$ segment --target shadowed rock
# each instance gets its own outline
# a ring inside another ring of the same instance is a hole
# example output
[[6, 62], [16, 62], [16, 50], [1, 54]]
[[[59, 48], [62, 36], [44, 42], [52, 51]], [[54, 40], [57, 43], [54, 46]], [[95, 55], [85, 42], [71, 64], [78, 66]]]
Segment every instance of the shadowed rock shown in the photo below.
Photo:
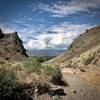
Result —
[[55, 88], [57, 89], [53, 89], [48, 92], [49, 95], [52, 96], [58, 95], [59, 96], [64, 96], [68, 94], [64, 93], [64, 89], [60, 88]]
[[0, 30], [0, 38], [1, 40], [4, 36], [4, 35], [1, 29]]

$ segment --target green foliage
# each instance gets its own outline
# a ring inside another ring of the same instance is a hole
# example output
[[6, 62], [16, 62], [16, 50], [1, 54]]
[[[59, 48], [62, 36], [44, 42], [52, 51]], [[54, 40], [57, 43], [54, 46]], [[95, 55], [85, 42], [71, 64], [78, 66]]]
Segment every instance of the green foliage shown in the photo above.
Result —
[[30, 94], [26, 88], [31, 89], [29, 90], [33, 91], [33, 89], [31, 85], [29, 84], [30, 85], [26, 84], [19, 84], [17, 81], [17, 79], [15, 75], [12, 70], [5, 68], [8, 66], [4, 67], [0, 67], [0, 100], [29, 100], [26, 98], [31, 98]]
[[35, 73], [40, 74], [44, 73], [45, 75], [54, 76], [61, 74], [60, 73], [60, 72], [59, 68], [55, 67], [47, 66], [42, 65], [38, 60], [37, 62], [37, 58], [36, 60], [30, 60], [24, 63], [24, 67]]
[[72, 46], [73, 47], [72, 43], [68, 48], [68, 50], [71, 50]]
[[53, 58], [55, 56], [42, 56], [38, 57], [32, 58], [39, 62], [42, 63]]
[[94, 56], [93, 56], [91, 57], [90, 57], [85, 60], [84, 61], [84, 65], [87, 65], [91, 63], [94, 58]]
[[5, 61], [4, 60], [0, 60], [0, 65], [6, 64], [5, 63]]
[[53, 77], [54, 76], [59, 76], [61, 73], [59, 69], [60, 68], [48, 66], [44, 66], [43, 69], [44, 73], [47, 75], [49, 75]]
[[73, 64], [73, 61], [72, 60], [68, 63]]
[[75, 50], [73, 44], [71, 44], [68, 48], [68, 50], [73, 52]]
[[24, 67], [28, 69], [33, 72], [39, 73], [41, 69], [41, 65], [38, 61], [34, 60], [32, 60], [24, 62]]
[[13, 72], [4, 67], [0, 67], [0, 97], [12, 96], [11, 95], [13, 94], [13, 90], [16, 86], [16, 80], [15, 76]]
[[[6, 64], [4, 61], [0, 62], [1, 63], [0, 66], [0, 96], [0, 100], [23, 100], [23, 97], [27, 98], [28, 94], [29, 94], [28, 92], [26, 93], [27, 90], [24, 89], [26, 89], [23, 83], [22, 84], [18, 83], [16, 76], [14, 72], [19, 71], [23, 71], [24, 73], [24, 70], [30, 73], [31, 75], [31, 73], [35, 73], [39, 75], [40, 77], [41, 75], [41, 79], [38, 80], [40, 83], [37, 84], [42, 84], [46, 83], [49, 79], [51, 76], [51, 78], [53, 77], [57, 77], [61, 76], [60, 70], [58, 68], [49, 66], [45, 66], [41, 64], [41, 62], [46, 60], [50, 58], [49, 57], [47, 58], [44, 57], [42, 61], [42, 57], [38, 57], [38, 60], [37, 58], [33, 59], [28, 59], [20, 63], [16, 62], [10, 62], [6, 61]], [[10, 66], [13, 64], [15, 63], [16, 66], [14, 67]], [[33, 91], [33, 90], [34, 89], [29, 87], [29, 89]], [[36, 81], [35, 86], [37, 83]], [[1, 66], [3, 66], [5, 67], [1, 67]], [[31, 76], [30, 77], [31, 79]], [[24, 81], [24, 78], [23, 79]], [[23, 86], [20, 86], [21, 85]], [[4, 99], [1, 99], [2, 98]], [[5, 99], [6, 98], [8, 99]]]

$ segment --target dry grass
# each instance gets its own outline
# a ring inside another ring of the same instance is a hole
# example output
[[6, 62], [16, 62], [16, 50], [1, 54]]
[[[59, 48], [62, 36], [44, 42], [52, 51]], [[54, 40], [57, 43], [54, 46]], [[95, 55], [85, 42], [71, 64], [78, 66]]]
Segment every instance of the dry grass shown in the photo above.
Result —
[[59, 69], [57, 68], [52, 67], [48, 66], [46, 66], [40, 65], [42, 64], [38, 62], [33, 60], [34, 59], [28, 59], [30, 60], [20, 62], [18, 61], [11, 61], [1, 60], [0, 62], [0, 66], [4, 66], [5, 68], [10, 70], [15, 74], [17, 79], [16, 81], [20, 84], [33, 84], [31, 85], [36, 87], [38, 84], [47, 84], [52, 77], [55, 76], [59, 75], [60, 73]]
[[82, 77], [82, 80], [84, 80], [89, 84], [96, 87], [100, 87], [100, 68], [93, 65], [90, 65], [85, 73], [83, 73], [81, 77]]

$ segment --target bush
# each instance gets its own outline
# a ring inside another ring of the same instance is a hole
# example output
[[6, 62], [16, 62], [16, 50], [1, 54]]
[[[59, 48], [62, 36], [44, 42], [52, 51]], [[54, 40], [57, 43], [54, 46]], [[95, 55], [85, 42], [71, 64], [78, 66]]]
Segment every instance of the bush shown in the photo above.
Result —
[[94, 57], [90, 57], [88, 58], [84, 61], [84, 65], [88, 65], [93, 61]]
[[14, 88], [15, 90], [16, 84], [16, 80], [15, 76], [13, 72], [4, 67], [0, 67], [0, 96], [1, 98], [0, 99], [7, 97], [11, 97], [13, 93]]
[[60, 68], [48, 66], [44, 66], [43, 69], [43, 70], [45, 74], [53, 77], [54, 76], [59, 76], [61, 73], [59, 69]]
[[31, 89], [29, 90], [33, 91], [33, 87], [32, 89], [31, 85], [26, 85], [28, 84], [24, 85], [25, 84], [21, 85], [16, 82], [17, 81], [16, 77], [13, 72], [5, 67], [0, 67], [0, 100], [32, 100], [30, 95], [27, 94], [30, 94], [28, 90]]
[[6, 64], [5, 63], [5, 61], [4, 60], [0, 60], [0, 65]]
[[41, 69], [41, 65], [38, 61], [34, 60], [29, 60], [31, 61], [28, 61], [24, 63], [24, 67], [28, 69], [33, 72], [39, 73]]
[[29, 70], [38, 74], [45, 73], [43, 74], [51, 76], [55, 76], [59, 74], [60, 74], [60, 70], [56, 67], [47, 66], [43, 66], [39, 61], [35, 60], [31, 60], [26, 62], [25, 61], [24, 66], [25, 68], [29, 69]]
[[[39, 57], [35, 57], [35, 60], [41, 63], [42, 63], [53, 58], [55, 56], [41, 56]], [[33, 59], [34, 59], [34, 58], [33, 57]]]

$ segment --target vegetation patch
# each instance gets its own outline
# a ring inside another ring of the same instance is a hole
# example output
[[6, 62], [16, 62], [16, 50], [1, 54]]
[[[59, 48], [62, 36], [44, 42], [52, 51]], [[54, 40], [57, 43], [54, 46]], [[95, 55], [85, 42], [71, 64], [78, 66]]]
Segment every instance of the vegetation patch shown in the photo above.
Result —
[[[61, 72], [60, 71], [58, 67], [48, 66], [41, 65], [43, 64], [39, 62], [42, 62], [46, 61], [46, 60], [51, 58], [47, 58], [43, 57], [43, 61], [42, 60], [41, 61], [42, 57], [39, 58], [30, 59], [30, 60], [24, 62], [23, 64], [25, 64], [23, 66], [32, 72], [39, 74], [45, 73], [43, 74], [51, 76], [57, 75]], [[45, 60], [44, 61], [44, 59], [45, 59]]]
[[84, 61], [84, 65], [89, 65], [92, 61], [94, 58], [94, 56], [93, 56], [91, 57], [90, 57], [85, 60]]
[[14, 91], [13, 91], [16, 87], [16, 78], [14, 74], [11, 70], [9, 70], [3, 66], [4, 67], [0, 67], [0, 95], [1, 99], [2, 99], [6, 97], [11, 97]]
[[[0, 94], [1, 100], [9, 100], [7, 99], [14, 100], [29, 100], [31, 99], [27, 99], [25, 98], [30, 98], [33, 93], [34, 93], [34, 89], [38, 89], [38, 91], [40, 86], [44, 87], [50, 85], [47, 83], [52, 82], [56, 81], [55, 82], [59, 81], [60, 83], [60, 81], [62, 77], [61, 78], [61, 73], [58, 67], [48, 66], [41, 65], [44, 60], [43, 61], [39, 60], [43, 58], [31, 58], [33, 59], [28, 59], [20, 62], [18, 61], [12, 61], [8, 60], [10, 61], [4, 60], [6, 61], [0, 61]], [[46, 57], [45, 60], [47, 59]], [[51, 81], [52, 80], [54, 81]]]

